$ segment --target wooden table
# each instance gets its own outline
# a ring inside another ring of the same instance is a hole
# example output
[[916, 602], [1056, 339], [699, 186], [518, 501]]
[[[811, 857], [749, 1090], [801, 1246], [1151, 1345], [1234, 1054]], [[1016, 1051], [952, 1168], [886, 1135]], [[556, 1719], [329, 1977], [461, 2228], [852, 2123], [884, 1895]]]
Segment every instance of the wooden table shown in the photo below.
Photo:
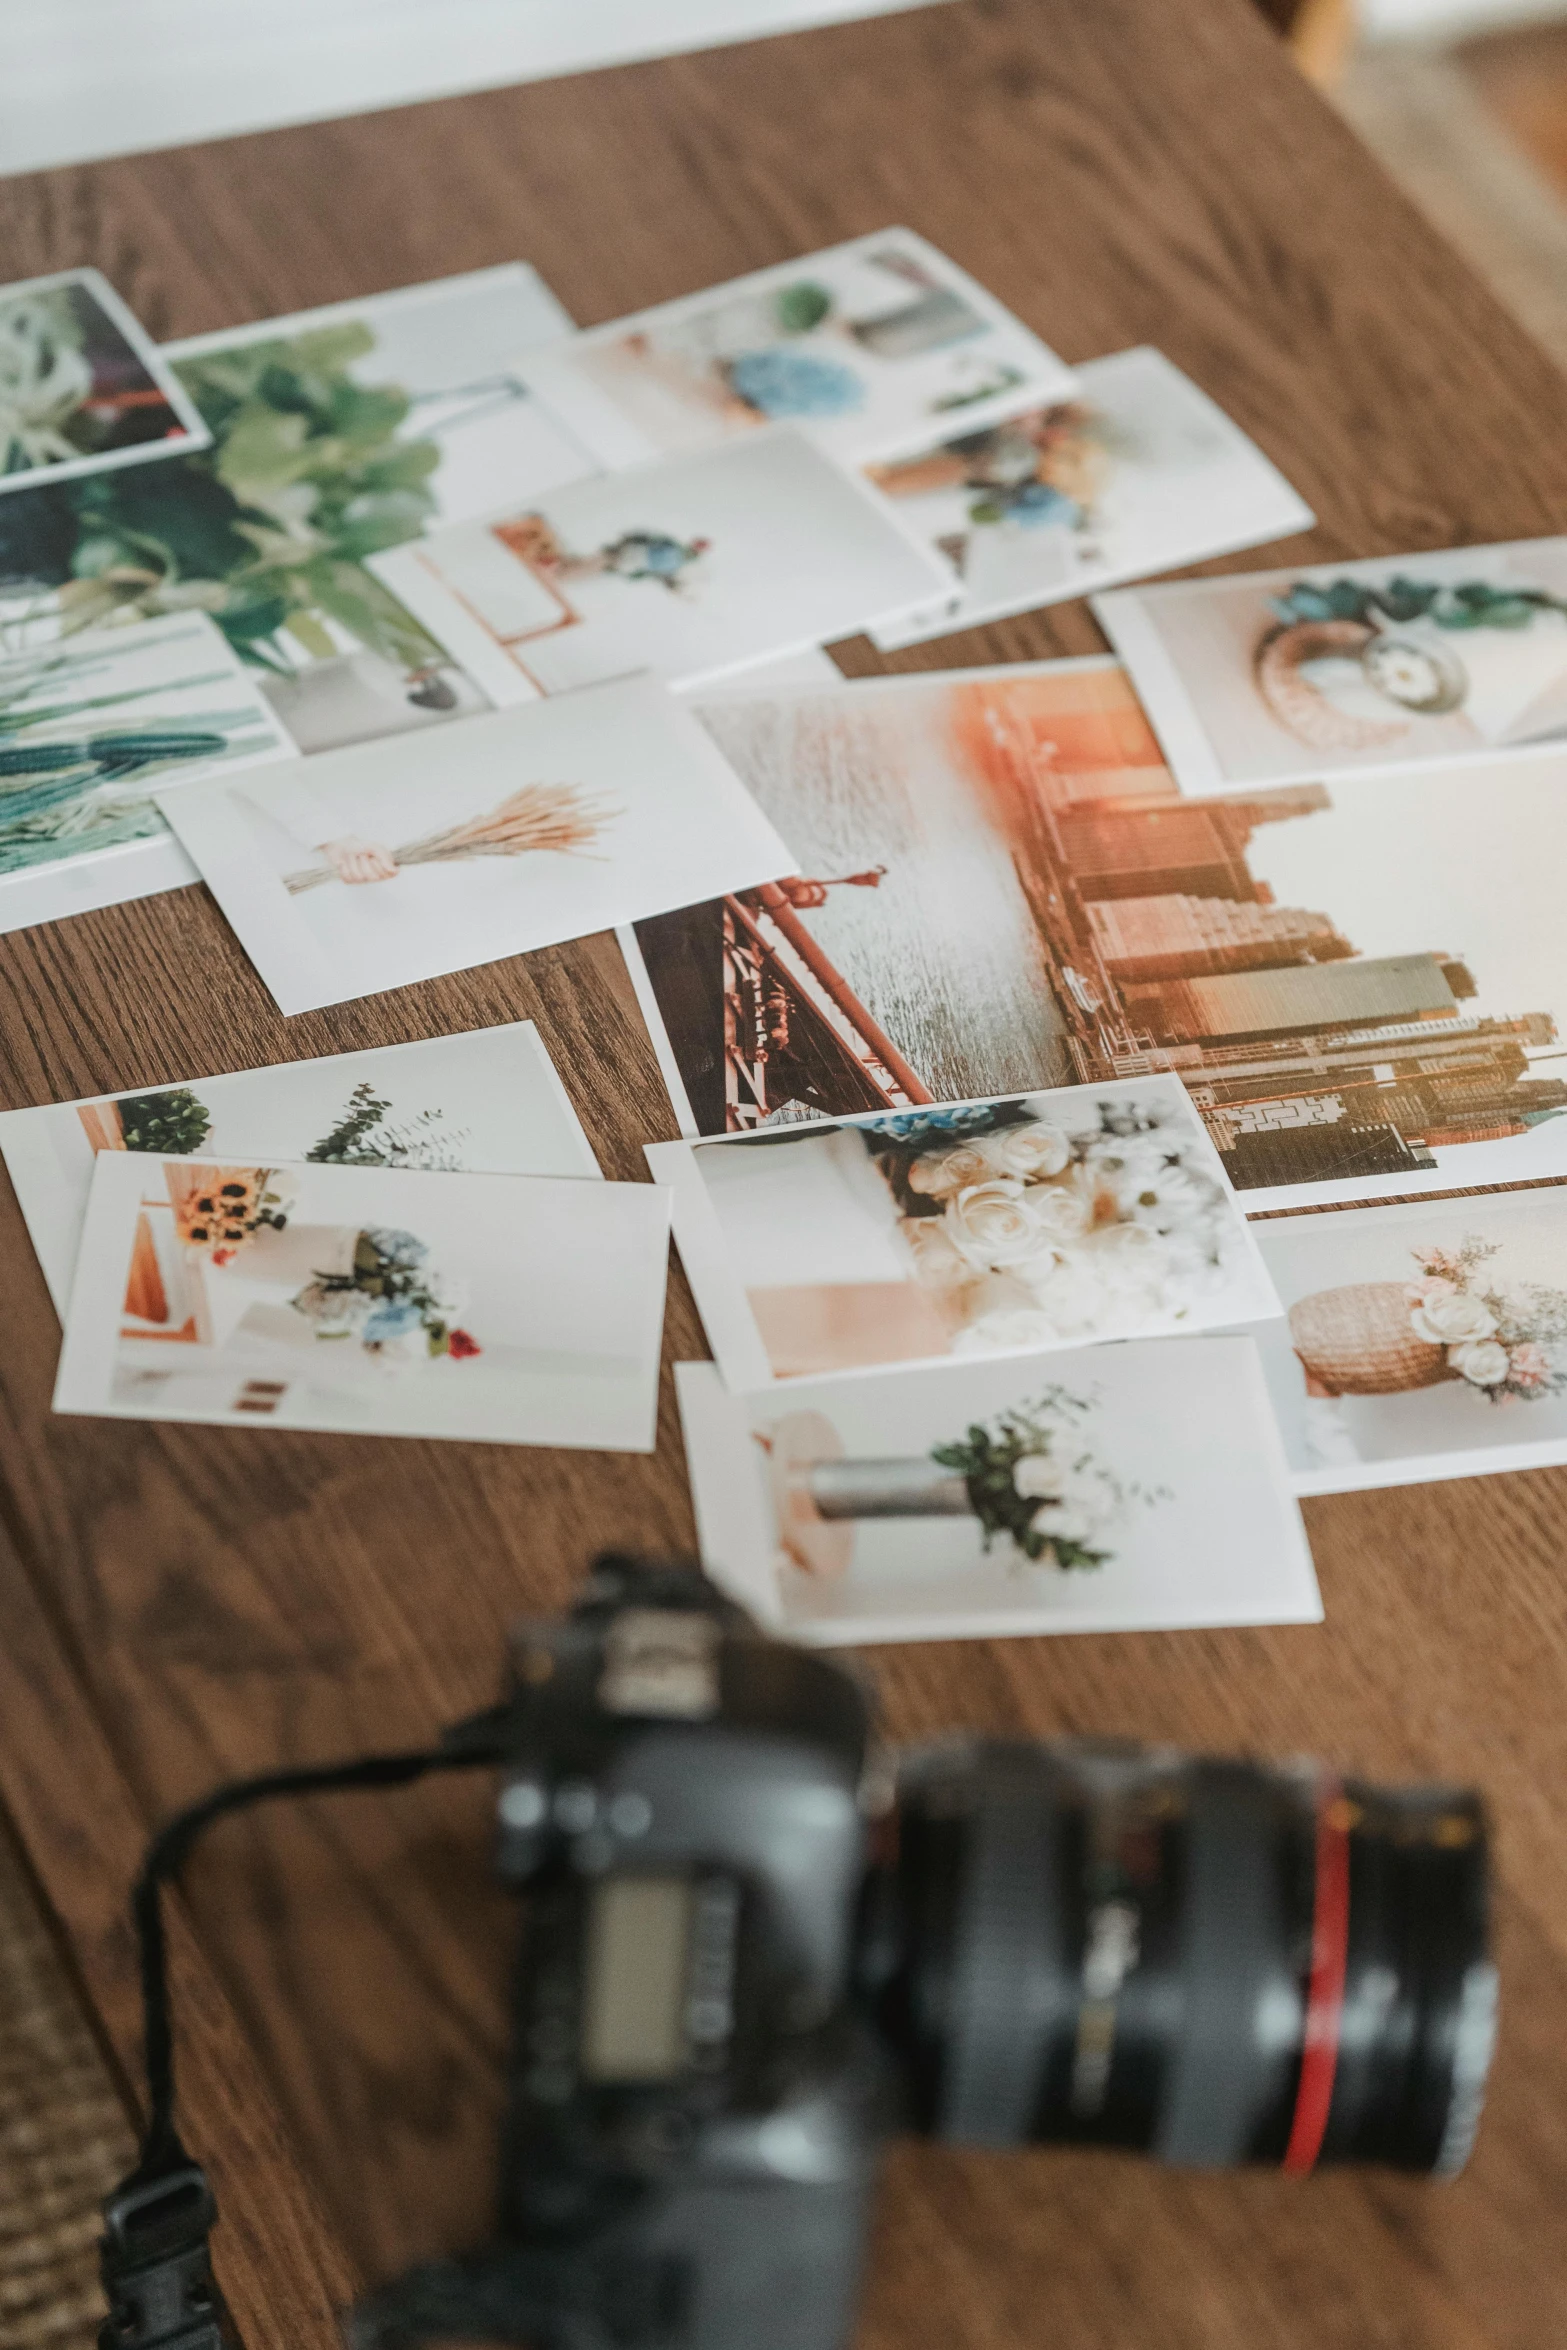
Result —
[[[716, 53], [0, 185], [5, 277], [95, 261], [157, 333], [174, 336], [526, 255], [585, 323], [899, 220], [951, 251], [1074, 361], [1149, 339], [1220, 398], [1319, 510], [1318, 559], [1567, 528], [1563, 382], [1386, 183], [1241, 0], [960, 0], [960, 4]], [[1567, 1473], [1314, 1502], [1307, 1511], [1329, 1613], [1325, 1628], [914, 1647], [875, 1660], [898, 1735], [963, 1721], [1034, 1733], [1100, 1728], [1228, 1749], [1325, 1750], [1374, 1773], [1475, 1778], [1499, 1820], [1505, 2034], [1478, 2160], [1453, 2190], [1375, 2176], [1164, 2176], [1125, 2160], [899, 2149], [881, 2208], [864, 2341], [1014, 2350], [1548, 2350], [1567, 2311], [1567, 1608], [1556, 1537]], [[507, 1620], [563, 1601], [591, 1544], [685, 1545], [692, 1531], [668, 1380], [655, 1459], [51, 1419], [57, 1328], [13, 1200], [0, 1206], [0, 1777], [113, 2052], [134, 2081], [137, 2018], [122, 1898], [149, 1822], [217, 1777], [277, 1762], [413, 1741], [492, 1694]], [[223, 1831], [194, 1871], [176, 1935], [187, 2127], [225, 2203], [220, 2269], [252, 2349], [327, 2350], [334, 2306], [363, 2278], [486, 2230], [509, 1914], [486, 1884], [481, 1794], [458, 1786], [389, 1801], [363, 1795]], [[637, 1176], [641, 1140], [673, 1131], [616, 951], [602, 939], [284, 1022], [201, 889], [0, 940], [0, 1088], [9, 1107], [533, 1016], [612, 1175]], [[1098, 649], [1087, 611], [1070, 606], [902, 657], [909, 668]], [[679, 1279], [669, 1315], [669, 1358], [704, 1351]]]

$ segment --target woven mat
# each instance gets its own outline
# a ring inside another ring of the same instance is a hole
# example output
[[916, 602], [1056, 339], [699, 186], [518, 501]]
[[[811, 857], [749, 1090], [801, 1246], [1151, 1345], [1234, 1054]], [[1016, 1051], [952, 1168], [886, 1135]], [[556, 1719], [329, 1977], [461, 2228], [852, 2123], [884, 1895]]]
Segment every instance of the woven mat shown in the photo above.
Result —
[[95, 2270], [99, 2199], [131, 2165], [132, 2137], [111, 2079], [44, 1922], [4, 1822], [0, 1820], [0, 2350], [91, 2350], [104, 2309]]

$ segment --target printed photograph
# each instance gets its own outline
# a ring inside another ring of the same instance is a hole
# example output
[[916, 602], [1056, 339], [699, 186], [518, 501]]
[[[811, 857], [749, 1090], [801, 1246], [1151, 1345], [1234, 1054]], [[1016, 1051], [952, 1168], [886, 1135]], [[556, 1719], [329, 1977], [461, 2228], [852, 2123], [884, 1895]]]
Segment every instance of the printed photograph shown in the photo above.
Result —
[[57, 1412], [642, 1452], [653, 1448], [668, 1239], [668, 1197], [652, 1186], [329, 1163], [251, 1164], [101, 1152], [97, 1156], [54, 1399]]
[[79, 269], [0, 287], [0, 493], [119, 468], [201, 447], [209, 437], [206, 426], [166, 360], [97, 270]]
[[0, 501], [0, 652], [29, 650], [91, 627], [196, 611], [210, 615], [268, 697], [296, 748], [311, 752], [433, 725], [489, 706], [478, 686], [366, 567], [366, 556], [492, 504], [497, 477], [530, 492], [588, 471], [590, 460], [528, 395], [514, 369], [519, 350], [567, 323], [532, 271], [512, 265], [171, 345], [170, 365], [212, 445], [196, 456], [21, 492]]
[[1282, 787], [1221, 800], [1183, 800], [1120, 668], [1092, 661], [848, 684], [826, 692], [703, 700], [701, 719], [798, 856], [800, 871], [780, 883], [639, 924], [628, 951], [640, 955], [683, 1130], [700, 1135], [1171, 1071], [1185, 1082], [1232, 1183], [1252, 1210], [1567, 1177], [1567, 941], [1557, 901], [1567, 834], [1567, 757]]
[[635, 677], [558, 700], [482, 715], [444, 737], [440, 757], [408, 735], [270, 766], [241, 786], [188, 784], [160, 803], [281, 1009], [288, 1014], [405, 985], [598, 931], [679, 902], [693, 885], [748, 888], [789, 869], [793, 858], [699, 723], [648, 677]]
[[1235, 1335], [1127, 1343], [1029, 1361], [973, 1361], [740, 1397], [727, 1390], [712, 1364], [680, 1364], [676, 1378], [703, 1560], [712, 1576], [772, 1628], [821, 1644], [1320, 1621], [1321, 1601], [1254, 1343]]
[[601, 1172], [570, 1101], [532, 1023], [522, 1023], [0, 1114], [0, 1148], [56, 1308], [65, 1316], [97, 1154], [105, 1152], [376, 1167], [594, 1178]]
[[1287, 1310], [1287, 1321], [1256, 1334], [1298, 1492], [1332, 1492], [1567, 1463], [1567, 1187], [1543, 1186], [1519, 1191], [1261, 1221], [1257, 1241]]
[[377, 578], [443, 643], [497, 705], [559, 691], [647, 669], [676, 689], [694, 686], [757, 662], [814, 647], [930, 603], [949, 583], [944, 566], [859, 479], [836, 466], [796, 432], [782, 429], [733, 445], [578, 483], [500, 518], [457, 525], [372, 560]]
[[0, 932], [189, 884], [198, 878], [151, 795], [156, 787], [288, 756], [292, 749], [255, 680], [208, 618], [195, 613], [87, 634], [0, 659]]
[[531, 387], [584, 438], [607, 467], [693, 451], [777, 421], [799, 425], [846, 462], [884, 452], [953, 417], [986, 423], [1009, 399], [1065, 397], [1074, 380], [1062, 362], [979, 284], [908, 229], [891, 228], [583, 332], [566, 344], [531, 355], [522, 370]]
[[1079, 368], [1076, 398], [1024, 407], [985, 427], [943, 436], [921, 451], [865, 466], [865, 475], [952, 567], [954, 592], [946, 611], [875, 632], [885, 650], [1310, 529], [1316, 518], [1279, 472], [1208, 396], [1155, 349], [1143, 346]]
[[1221, 1327], [1279, 1316], [1278, 1300], [1216, 1154], [1179, 1080], [1168, 1076], [725, 1138], [646, 1147], [654, 1178], [674, 1188], [674, 1236], [723, 1377], [738, 1392], [785, 1380], [967, 1356], [1033, 1352], [1100, 1341]]
[[1487, 752], [1527, 754], [1567, 739], [1567, 538], [1557, 537], [1109, 592], [1095, 601], [1095, 610], [1147, 709], [1181, 789], [1196, 795], [1353, 773], [1471, 763]]

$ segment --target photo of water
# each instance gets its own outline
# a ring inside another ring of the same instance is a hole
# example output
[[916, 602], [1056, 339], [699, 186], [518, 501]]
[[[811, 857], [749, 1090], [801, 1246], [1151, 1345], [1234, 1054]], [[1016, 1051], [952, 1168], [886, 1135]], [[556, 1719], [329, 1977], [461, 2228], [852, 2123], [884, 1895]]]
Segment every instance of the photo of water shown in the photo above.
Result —
[[[804, 878], [829, 884], [825, 903], [804, 915], [810, 933], [939, 1100], [1071, 1082], [1073, 1072], [1047, 956], [1017, 876], [1011, 848], [989, 816], [989, 794], [965, 766], [949, 718], [951, 688], [944, 684], [870, 696], [837, 692], [753, 702], [713, 702], [698, 714], [798, 857]], [[847, 882], [885, 867], [874, 887]]]

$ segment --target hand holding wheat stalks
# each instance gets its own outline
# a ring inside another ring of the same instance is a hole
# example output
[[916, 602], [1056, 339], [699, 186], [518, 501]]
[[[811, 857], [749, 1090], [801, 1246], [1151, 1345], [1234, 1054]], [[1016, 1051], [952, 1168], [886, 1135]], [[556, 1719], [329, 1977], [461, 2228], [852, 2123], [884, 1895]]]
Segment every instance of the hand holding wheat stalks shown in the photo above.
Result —
[[[575, 785], [534, 785], [524, 786], [485, 814], [395, 848], [390, 854], [397, 867], [489, 856], [512, 857], [536, 851], [584, 855], [606, 826], [624, 812], [600, 800], [593, 800]], [[336, 879], [334, 867], [314, 866], [284, 876], [285, 887], [293, 895]]]

